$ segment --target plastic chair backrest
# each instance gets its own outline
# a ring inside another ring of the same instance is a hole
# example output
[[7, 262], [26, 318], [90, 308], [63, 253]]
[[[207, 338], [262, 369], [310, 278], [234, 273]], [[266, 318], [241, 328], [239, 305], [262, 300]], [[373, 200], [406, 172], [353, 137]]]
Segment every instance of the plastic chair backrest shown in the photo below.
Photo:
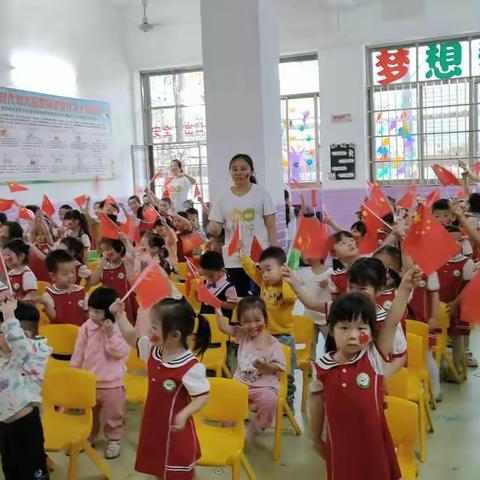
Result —
[[145, 372], [147, 369], [147, 365], [143, 360], [138, 357], [136, 348], [131, 348], [126, 364], [129, 371], [136, 371]]
[[88, 292], [88, 296], [90, 296], [94, 290], [95, 291], [98, 288], [102, 286], [102, 283], [98, 283], [94, 285], [93, 285], [90, 287], [89, 288], [87, 294]]
[[46, 370], [42, 393], [44, 408], [51, 409], [57, 406], [61, 406], [67, 409], [81, 409], [90, 410], [96, 403], [96, 380], [95, 375], [91, 372], [80, 369], [68, 368], [53, 368]]
[[404, 399], [408, 398], [408, 372], [407, 368], [403, 367], [390, 377], [386, 381], [386, 389], [389, 395], [397, 397]]
[[181, 294], [185, 297], [186, 297], [186, 284], [184, 283], [178, 282], [174, 282], [174, 285]]
[[436, 327], [441, 330], [447, 332], [445, 331], [449, 328], [450, 322], [450, 321], [447, 304], [443, 302], [440, 302], [439, 309], [439, 314], [437, 319], [437, 323]]
[[385, 410], [385, 414], [394, 445], [396, 446], [407, 445], [412, 447], [417, 442], [418, 430], [417, 426], [418, 422], [418, 406], [414, 403], [405, 399], [392, 396], [386, 396], [385, 399], [388, 406]]
[[423, 341], [423, 345], [424, 351], [428, 351], [429, 325], [423, 322], [412, 320], [406, 319], [406, 330], [407, 334], [412, 333], [410, 334], [415, 334], [421, 337]]
[[414, 370], [419, 369], [426, 368], [426, 362], [425, 355], [424, 342], [421, 336], [411, 333], [407, 333], [406, 337], [407, 341], [407, 349], [408, 367]]
[[46, 337], [47, 343], [52, 349], [54, 354], [63, 355], [72, 355], [74, 351], [77, 335], [78, 335], [79, 327], [72, 324], [48, 324], [39, 326], [39, 335]]
[[186, 262], [178, 262], [175, 268], [176, 272], [177, 272], [179, 277], [183, 279], [186, 279], [187, 270], [187, 266]]
[[[228, 336], [224, 333], [219, 330], [216, 319], [216, 314], [203, 314], [209, 323], [211, 332], [211, 344], [227, 342]], [[226, 318], [224, 321], [228, 321]]]
[[286, 398], [287, 393], [288, 381], [288, 375], [291, 370], [291, 350], [289, 346], [282, 344], [281, 345], [284, 355], [286, 364], [286, 368], [285, 372], [281, 372], [279, 375], [279, 397]]
[[305, 344], [307, 347], [312, 345], [312, 343], [314, 340], [314, 323], [313, 319], [307, 316], [301, 315], [293, 315], [294, 332], [295, 342], [298, 344]]
[[39, 296], [44, 294], [46, 290], [50, 285], [50, 283], [45, 281], [38, 280], [37, 283], [37, 292]]
[[89, 261], [87, 264], [87, 268], [92, 272], [93, 272], [98, 269], [99, 261], [97, 260], [95, 261]]
[[241, 424], [243, 429], [243, 421], [247, 418], [249, 413], [248, 402], [248, 387], [244, 384], [231, 379], [221, 378], [209, 378], [210, 386], [210, 394], [206, 405], [198, 413], [197, 417], [207, 420], [223, 422], [224, 421], [234, 421], [237, 427]]

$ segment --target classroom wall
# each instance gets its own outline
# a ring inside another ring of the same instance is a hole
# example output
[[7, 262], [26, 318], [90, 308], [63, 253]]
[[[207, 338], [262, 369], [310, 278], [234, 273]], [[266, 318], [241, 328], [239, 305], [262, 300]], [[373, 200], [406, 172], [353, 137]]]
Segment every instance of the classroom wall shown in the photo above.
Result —
[[[94, 0], [0, 0], [0, 85], [9, 87], [39, 91], [47, 93], [106, 101], [110, 103], [114, 158], [116, 162], [116, 179], [109, 181], [102, 181], [96, 190], [92, 182], [56, 183], [45, 185], [31, 185], [29, 192], [22, 193], [21, 202], [36, 202], [46, 190], [54, 202], [65, 202], [85, 192], [95, 198], [104, 197], [108, 194], [124, 196], [132, 190], [130, 146], [133, 142], [133, 103], [131, 74], [123, 53], [121, 37], [122, 33], [123, 15], [119, 7], [107, 1]], [[45, 71], [56, 67], [41, 66], [27, 78], [18, 82], [12, 67], [12, 56], [29, 53], [45, 56], [65, 62], [73, 68], [73, 79], [59, 80], [58, 74], [49, 79]], [[7, 187], [0, 184], [0, 198], [10, 198]]]

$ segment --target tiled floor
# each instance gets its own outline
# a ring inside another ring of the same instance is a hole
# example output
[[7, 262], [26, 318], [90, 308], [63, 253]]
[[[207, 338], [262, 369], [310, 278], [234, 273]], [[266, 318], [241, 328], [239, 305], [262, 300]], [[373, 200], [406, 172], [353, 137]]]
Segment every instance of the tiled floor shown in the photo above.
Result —
[[[480, 478], [480, 410], [479, 406], [480, 390], [480, 370], [471, 370], [468, 382], [460, 386], [448, 384], [443, 385], [444, 400], [434, 414], [436, 432], [428, 438], [428, 458], [426, 463], [421, 466], [419, 479], [424, 480], [476, 480]], [[251, 462], [259, 480], [290, 480], [294, 478], [301, 480], [322, 480], [324, 471], [323, 462], [314, 454], [310, 444], [307, 419], [307, 430], [303, 436], [296, 437], [285, 419], [285, 433], [283, 437], [283, 453], [280, 463], [274, 463], [271, 456], [273, 441], [273, 429], [258, 437], [246, 453]], [[129, 411], [127, 432], [121, 457], [110, 462], [116, 480], [136, 480], [150, 478], [133, 472], [137, 436], [140, 417], [136, 411]], [[230, 469], [217, 469], [197, 468], [197, 476], [199, 480], [222, 480], [231, 478]], [[82, 454], [80, 462], [79, 480], [96, 480], [101, 478], [88, 459]], [[55, 453], [51, 458], [57, 463], [58, 469], [52, 476], [52, 480], [66, 479], [67, 457]], [[477, 332], [472, 343], [477, 356], [480, 356], [480, 332]], [[297, 385], [301, 385], [301, 376], [297, 375]], [[102, 444], [96, 448], [102, 455]], [[242, 475], [242, 480], [248, 478]]]

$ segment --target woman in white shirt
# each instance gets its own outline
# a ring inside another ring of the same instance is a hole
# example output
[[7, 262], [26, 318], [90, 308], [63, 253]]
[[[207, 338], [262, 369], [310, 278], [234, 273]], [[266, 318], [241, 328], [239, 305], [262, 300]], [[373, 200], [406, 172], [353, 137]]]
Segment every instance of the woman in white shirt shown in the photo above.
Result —
[[229, 169], [234, 185], [223, 191], [214, 201], [209, 215], [208, 232], [215, 237], [219, 237], [225, 228], [225, 243], [223, 249], [223, 255], [230, 281], [235, 285], [238, 295], [242, 297], [248, 294], [250, 287], [250, 280], [241, 266], [238, 251], [231, 256], [228, 255], [228, 247], [231, 242], [236, 226], [240, 223], [240, 237], [244, 244], [246, 253], [250, 251], [254, 234], [260, 244], [264, 248], [277, 243], [277, 232], [275, 218], [276, 211], [270, 195], [267, 190], [255, 183], [253, 162], [251, 157], [245, 154], [237, 154], [230, 161]]
[[184, 202], [188, 199], [191, 187], [196, 184], [196, 179], [184, 172], [182, 162], [176, 159], [171, 161], [170, 166], [171, 177], [166, 181], [165, 188], [168, 192], [170, 198], [172, 202], [173, 209], [177, 212], [182, 211]]

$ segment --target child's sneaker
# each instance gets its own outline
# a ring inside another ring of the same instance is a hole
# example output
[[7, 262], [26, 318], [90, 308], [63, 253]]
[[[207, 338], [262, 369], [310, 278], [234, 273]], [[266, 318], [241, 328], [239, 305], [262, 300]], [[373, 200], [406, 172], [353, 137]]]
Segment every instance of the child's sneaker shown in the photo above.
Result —
[[473, 358], [473, 354], [471, 351], [467, 351], [467, 357], [466, 361], [467, 363], [467, 367], [472, 368], [478, 368], [478, 363], [474, 356]]
[[121, 443], [118, 441], [109, 441], [105, 449], [104, 455], [106, 459], [112, 459], [116, 458], [120, 456], [121, 448]]

